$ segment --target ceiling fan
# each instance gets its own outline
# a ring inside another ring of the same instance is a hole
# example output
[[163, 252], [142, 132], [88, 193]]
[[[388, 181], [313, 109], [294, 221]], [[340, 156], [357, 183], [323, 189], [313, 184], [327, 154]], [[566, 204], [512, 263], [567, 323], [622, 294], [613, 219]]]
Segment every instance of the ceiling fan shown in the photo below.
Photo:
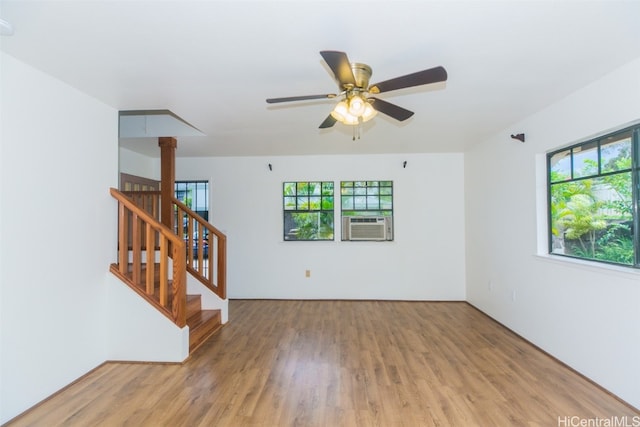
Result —
[[346, 54], [339, 51], [320, 51], [321, 55], [333, 73], [341, 93], [333, 94], [309, 95], [266, 99], [266, 103], [277, 103], [317, 99], [323, 99], [341, 97], [340, 101], [326, 119], [320, 124], [319, 128], [330, 128], [338, 121], [347, 125], [358, 125], [371, 119], [379, 112], [387, 115], [399, 121], [403, 121], [412, 116], [413, 112], [391, 103], [370, 95], [416, 86], [440, 82], [447, 80], [447, 71], [440, 66], [369, 85], [369, 80], [372, 74], [372, 68], [366, 64], [358, 63], [350, 63]]

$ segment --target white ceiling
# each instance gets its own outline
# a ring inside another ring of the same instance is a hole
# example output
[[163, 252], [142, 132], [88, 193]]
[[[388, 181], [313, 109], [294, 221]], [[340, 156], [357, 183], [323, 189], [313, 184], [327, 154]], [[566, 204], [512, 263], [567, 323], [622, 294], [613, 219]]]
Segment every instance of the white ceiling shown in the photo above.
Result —
[[[0, 17], [13, 25], [15, 35], [1, 38], [1, 49], [119, 110], [169, 110], [202, 131], [207, 136], [178, 138], [178, 156], [292, 155], [354, 153], [457, 152], [539, 110], [640, 55], [640, 1], [314, 1], [58, 1], [0, 0]], [[337, 86], [318, 52], [322, 50], [346, 51], [351, 61], [368, 63], [373, 69], [372, 83], [440, 65], [447, 68], [448, 82], [385, 93], [378, 96], [415, 112], [413, 118], [401, 123], [380, 114], [362, 127], [362, 139], [352, 143], [352, 128], [339, 124], [328, 130], [317, 129], [337, 101], [327, 100], [267, 105], [265, 98], [337, 92]], [[159, 155], [156, 139], [122, 139], [122, 145], [145, 154]], [[514, 134], [528, 129], [512, 129]]]

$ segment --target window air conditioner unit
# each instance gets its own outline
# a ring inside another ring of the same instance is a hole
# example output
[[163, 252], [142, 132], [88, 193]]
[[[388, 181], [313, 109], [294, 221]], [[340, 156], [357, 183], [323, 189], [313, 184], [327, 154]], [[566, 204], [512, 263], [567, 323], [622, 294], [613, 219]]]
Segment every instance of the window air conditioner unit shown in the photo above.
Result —
[[367, 217], [359, 216], [357, 217], [343, 217], [343, 240], [360, 241], [379, 241], [392, 240], [392, 217]]

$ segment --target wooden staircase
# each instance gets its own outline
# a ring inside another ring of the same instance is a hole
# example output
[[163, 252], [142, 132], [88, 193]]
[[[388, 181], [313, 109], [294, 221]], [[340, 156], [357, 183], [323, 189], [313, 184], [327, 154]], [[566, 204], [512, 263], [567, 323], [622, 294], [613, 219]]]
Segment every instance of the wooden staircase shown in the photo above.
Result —
[[[148, 192], [143, 196], [150, 199], [151, 203], [136, 201], [134, 195], [126, 195], [112, 188], [110, 193], [119, 201], [119, 216], [118, 263], [111, 264], [110, 271], [179, 327], [189, 326], [189, 354], [194, 351], [222, 327], [222, 314], [220, 310], [202, 309], [202, 295], [186, 294], [187, 272], [220, 298], [226, 300], [226, 236], [177, 200], [172, 200], [179, 220], [174, 229], [166, 227], [156, 217], [159, 194]], [[190, 236], [185, 243], [183, 235], [193, 236], [196, 229], [199, 236], [209, 234], [209, 255], [203, 259], [204, 245], [202, 241], [195, 242]], [[198, 256], [194, 256], [193, 244], [197, 245]], [[184, 222], [188, 225], [185, 231]]]

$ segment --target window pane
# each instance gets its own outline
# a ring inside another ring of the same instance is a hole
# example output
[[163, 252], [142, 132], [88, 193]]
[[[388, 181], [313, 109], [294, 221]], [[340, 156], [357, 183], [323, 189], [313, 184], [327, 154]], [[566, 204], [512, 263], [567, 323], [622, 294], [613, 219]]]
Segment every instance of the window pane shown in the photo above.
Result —
[[625, 132], [625, 133], [609, 137], [601, 142], [601, 167], [603, 173], [610, 172], [619, 171], [631, 168], [631, 132]]
[[354, 209], [359, 210], [365, 210], [366, 208], [366, 197], [361, 196], [358, 196], [354, 197]]
[[308, 197], [297, 197], [297, 209], [300, 210], [308, 210], [309, 206]]
[[553, 154], [550, 160], [550, 181], [553, 182], [565, 181], [566, 180], [571, 179], [571, 150], [567, 150]]
[[596, 141], [591, 143], [582, 145], [582, 146], [573, 148], [573, 177], [576, 178], [596, 175], [599, 173], [598, 166], [598, 146]]
[[333, 213], [325, 212], [308, 212], [303, 213], [285, 212], [284, 240], [333, 240]]
[[298, 185], [297, 186], [296, 190], [298, 195], [304, 195], [308, 194], [309, 190], [309, 184], [306, 182], [300, 182], [296, 184]]
[[379, 198], [376, 196], [368, 196], [367, 199], [367, 209], [379, 209]]
[[552, 253], [623, 264], [634, 264], [632, 222], [631, 172], [623, 172], [601, 177], [551, 185], [551, 215]]
[[369, 181], [365, 184], [369, 187], [375, 187], [379, 186], [378, 182], [376, 181]]
[[367, 194], [370, 195], [375, 195], [379, 194], [379, 188], [377, 187], [368, 187], [367, 190]]
[[392, 188], [390, 187], [381, 187], [380, 190], [380, 194], [385, 195], [391, 195], [392, 193]]
[[392, 197], [390, 196], [381, 196], [380, 199], [380, 207], [381, 209], [390, 210], [392, 209]]
[[357, 195], [366, 195], [366, 187], [356, 187], [354, 190], [354, 194]]
[[333, 182], [323, 182], [322, 185], [322, 194], [325, 195], [333, 196], [334, 192], [334, 187]]
[[354, 209], [353, 197], [349, 196], [345, 196], [341, 197], [341, 207], [343, 210], [347, 210]]
[[321, 193], [321, 187], [320, 183], [314, 182], [310, 183], [309, 184], [309, 194], [314, 195], [320, 195]]
[[309, 209], [312, 210], [320, 210], [321, 208], [321, 199], [320, 197], [313, 196], [309, 198]]
[[285, 182], [283, 188], [283, 194], [286, 195], [295, 195], [296, 193], [296, 183], [290, 182]]
[[333, 197], [323, 197], [322, 200], [322, 204], [321, 209], [324, 210], [333, 210], [334, 208], [334, 201]]
[[284, 197], [284, 208], [288, 210], [295, 210], [296, 208], [296, 198], [294, 197]]
[[353, 188], [352, 188], [345, 187], [341, 188], [341, 194], [344, 195], [353, 195]]

